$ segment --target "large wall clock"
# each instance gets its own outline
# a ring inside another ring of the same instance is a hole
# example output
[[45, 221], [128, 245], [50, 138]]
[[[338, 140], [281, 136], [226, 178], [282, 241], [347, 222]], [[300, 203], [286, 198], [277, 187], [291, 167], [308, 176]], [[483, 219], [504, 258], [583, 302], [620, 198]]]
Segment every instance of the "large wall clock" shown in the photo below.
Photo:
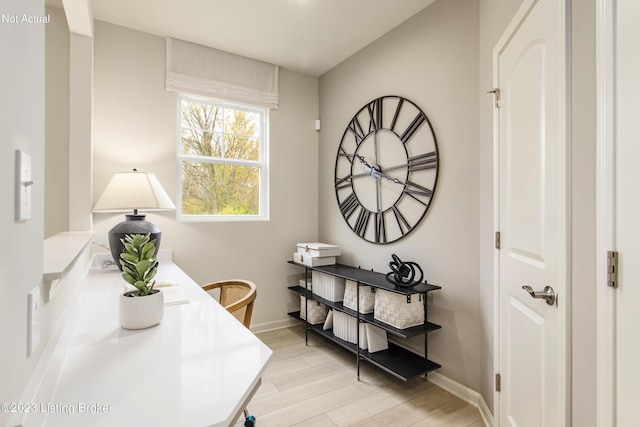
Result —
[[335, 170], [335, 192], [340, 212], [351, 230], [364, 240], [378, 244], [392, 243], [406, 236], [417, 227], [427, 213], [436, 190], [439, 163], [436, 137], [428, 117], [416, 104], [405, 98], [397, 96], [384, 96], [373, 100], [361, 108], [348, 123], [342, 137], [336, 157]]

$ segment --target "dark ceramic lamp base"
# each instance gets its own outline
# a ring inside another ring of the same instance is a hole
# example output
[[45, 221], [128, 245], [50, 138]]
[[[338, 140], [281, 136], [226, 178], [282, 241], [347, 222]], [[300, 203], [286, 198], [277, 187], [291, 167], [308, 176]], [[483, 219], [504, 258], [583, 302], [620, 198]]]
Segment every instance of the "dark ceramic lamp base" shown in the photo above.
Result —
[[108, 234], [110, 250], [114, 261], [120, 270], [122, 270], [119, 260], [125, 245], [120, 241], [128, 234], [150, 234], [151, 240], [156, 239], [156, 257], [160, 248], [161, 233], [160, 229], [152, 223], [145, 220], [146, 214], [127, 214], [125, 221], [121, 222], [112, 228]]

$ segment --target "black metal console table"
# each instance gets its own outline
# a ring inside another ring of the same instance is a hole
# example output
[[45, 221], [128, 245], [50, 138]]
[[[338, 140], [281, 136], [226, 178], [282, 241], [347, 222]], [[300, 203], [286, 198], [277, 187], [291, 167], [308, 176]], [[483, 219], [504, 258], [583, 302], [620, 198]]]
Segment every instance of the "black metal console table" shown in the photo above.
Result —
[[[393, 335], [405, 339], [417, 336], [424, 335], [425, 350], [424, 357], [390, 342], [387, 350], [371, 353], [360, 348], [360, 328], [358, 327], [357, 340], [356, 344], [345, 341], [335, 336], [331, 330], [323, 330], [323, 325], [313, 325], [301, 317], [300, 311], [288, 313], [292, 317], [305, 323], [305, 341], [308, 342], [308, 331], [313, 331], [355, 354], [358, 380], [360, 376], [360, 361], [365, 360], [391, 374], [405, 381], [425, 374], [442, 366], [427, 358], [428, 351], [427, 333], [441, 328], [441, 326], [427, 321], [427, 293], [442, 288], [438, 286], [424, 283], [409, 288], [405, 288], [393, 285], [387, 281], [384, 274], [359, 268], [338, 264], [313, 267], [292, 261], [287, 261], [291, 264], [305, 268], [305, 286], [292, 286], [287, 289], [305, 296], [305, 306], [308, 299], [320, 302], [335, 310], [345, 313], [357, 319], [358, 323], [365, 322], [381, 328]], [[404, 295], [410, 298], [414, 295], [420, 295], [424, 305], [425, 320], [423, 324], [403, 329], [399, 329], [375, 319], [373, 314], [364, 314], [346, 307], [340, 302], [329, 301], [311, 292], [308, 285], [308, 271], [317, 271], [356, 282], [357, 286], [357, 308], [360, 300], [360, 286], [369, 286]]]

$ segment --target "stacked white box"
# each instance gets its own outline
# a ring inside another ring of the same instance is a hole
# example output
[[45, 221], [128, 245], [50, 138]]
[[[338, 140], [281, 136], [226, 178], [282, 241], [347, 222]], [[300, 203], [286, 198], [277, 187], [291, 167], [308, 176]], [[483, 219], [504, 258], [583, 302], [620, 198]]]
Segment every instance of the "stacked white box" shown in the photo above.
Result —
[[329, 310], [326, 305], [318, 302], [311, 299], [307, 299], [306, 312], [305, 309], [305, 302], [306, 298], [302, 295], [300, 297], [300, 316], [304, 321], [308, 316], [308, 322], [311, 324], [315, 324], [324, 323], [326, 319]]
[[305, 281], [305, 279], [300, 279], [299, 282], [299, 286], [303, 288], [305, 288], [311, 291], [312, 291], [313, 287], [312, 279], [310, 278]]
[[329, 244], [314, 242], [316, 243], [298, 243], [296, 251], [293, 255], [293, 260], [298, 263], [312, 267], [317, 266], [332, 265], [336, 263], [336, 256], [340, 255], [341, 251], [338, 246]]
[[323, 243], [314, 243], [297, 243], [297, 253], [305, 253], [311, 256], [316, 257], [339, 256], [341, 255], [341, 251], [339, 247], [340, 246]]
[[[359, 313], [368, 314], [374, 312], [375, 294], [372, 290], [372, 286], [367, 286], [361, 285], [359, 292]], [[345, 285], [345, 290], [343, 302], [344, 306], [353, 310], [356, 310], [356, 300], [358, 297], [358, 284], [354, 281], [350, 280], [346, 280]]]
[[293, 255], [293, 260], [298, 263], [308, 266], [313, 267], [329, 265], [332, 265], [336, 263], [336, 258], [332, 256], [333, 257], [315, 257], [304, 253], [294, 252]]
[[312, 271], [313, 293], [320, 297], [332, 302], [338, 302], [343, 300], [345, 291], [345, 279], [314, 270]]
[[418, 294], [411, 295], [410, 302], [407, 302], [407, 295], [405, 295], [378, 289], [375, 294], [374, 315], [375, 319], [388, 324], [398, 329], [402, 329], [423, 324], [425, 320], [424, 313], [424, 304]]

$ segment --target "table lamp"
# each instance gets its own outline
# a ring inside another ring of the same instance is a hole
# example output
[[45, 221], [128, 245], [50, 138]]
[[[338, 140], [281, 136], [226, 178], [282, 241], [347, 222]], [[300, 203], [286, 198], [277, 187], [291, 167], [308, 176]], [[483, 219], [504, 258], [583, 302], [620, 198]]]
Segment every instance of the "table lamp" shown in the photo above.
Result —
[[114, 262], [122, 270], [119, 259], [124, 246], [121, 240], [127, 234], [150, 234], [151, 240], [156, 239], [156, 255], [160, 247], [161, 233], [159, 228], [150, 222], [145, 220], [146, 214], [139, 214], [138, 210], [150, 211], [175, 209], [175, 206], [153, 173], [140, 172], [134, 168], [132, 172], [123, 172], [114, 174], [95, 206], [92, 212], [125, 212], [133, 209], [133, 214], [125, 214], [126, 220], [113, 227], [108, 234], [109, 246]]

